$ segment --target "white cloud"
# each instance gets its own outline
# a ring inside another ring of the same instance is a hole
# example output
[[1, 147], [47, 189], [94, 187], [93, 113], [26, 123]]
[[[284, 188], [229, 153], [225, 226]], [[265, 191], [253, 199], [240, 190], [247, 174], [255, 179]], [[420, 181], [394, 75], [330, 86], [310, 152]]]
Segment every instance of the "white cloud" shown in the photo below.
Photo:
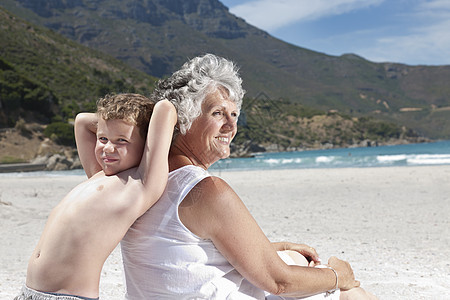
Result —
[[403, 35], [390, 35], [377, 38], [374, 45], [369, 48], [359, 49], [357, 53], [373, 61], [390, 61], [401, 62], [411, 64], [424, 64], [435, 65], [450, 64], [450, 2], [443, 0], [436, 0], [434, 1], [424, 1], [416, 6], [411, 14], [408, 16], [411, 20], [411, 26], [408, 33]]
[[[413, 64], [450, 64], [450, 38], [448, 34], [450, 27], [450, 21], [446, 21], [429, 27], [411, 34], [403, 36], [394, 36], [382, 38], [378, 40], [375, 47], [365, 51], [361, 51], [375, 61], [395, 61]], [[444, 32], [442, 28], [448, 29]]]
[[331, 1], [327, 0], [280, 0], [276, 1], [272, 0], [257, 0], [238, 5], [230, 8], [230, 12], [245, 19], [249, 23], [257, 27], [270, 32], [294, 23], [307, 20], [308, 21], [318, 19], [322, 17], [333, 15], [337, 15], [379, 4], [385, 0], [335, 0]]
[[[334, 55], [340, 55], [344, 53], [355, 53], [369, 60], [376, 62], [397, 62], [415, 65], [420, 64], [435, 65], [450, 64], [450, 0], [396, 0], [395, 7], [403, 7], [403, 9], [394, 11], [389, 9], [391, 3], [384, 0], [290, 0], [252, 0], [246, 3], [230, 8], [230, 11], [250, 23], [271, 33], [279, 33], [281, 28], [297, 23], [311, 21], [343, 14], [377, 6], [383, 4], [385, 11], [383, 18], [383, 23], [373, 27], [365, 27], [363, 32], [357, 24], [349, 31], [327, 36], [321, 35], [308, 40], [309, 48], [321, 52]], [[307, 46], [300, 41], [296, 42], [301, 46]]]
[[417, 7], [417, 11], [418, 13], [430, 11], [441, 11], [450, 10], [450, 2], [447, 0], [433, 0], [429, 1], [422, 1]]

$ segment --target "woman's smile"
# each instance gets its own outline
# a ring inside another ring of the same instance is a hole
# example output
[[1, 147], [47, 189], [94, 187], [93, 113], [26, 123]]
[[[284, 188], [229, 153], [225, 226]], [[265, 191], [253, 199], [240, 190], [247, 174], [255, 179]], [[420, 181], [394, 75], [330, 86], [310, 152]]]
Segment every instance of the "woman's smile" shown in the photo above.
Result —
[[228, 145], [230, 142], [230, 138], [228, 137], [222, 137], [220, 136], [216, 138], [220, 142], [226, 145]]

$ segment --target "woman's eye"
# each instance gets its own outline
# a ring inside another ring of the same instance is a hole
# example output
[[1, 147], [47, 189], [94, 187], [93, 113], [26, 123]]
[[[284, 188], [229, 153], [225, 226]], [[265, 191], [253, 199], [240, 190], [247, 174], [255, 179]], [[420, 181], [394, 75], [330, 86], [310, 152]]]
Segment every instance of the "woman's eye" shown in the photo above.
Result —
[[213, 112], [213, 116], [222, 116], [223, 115], [221, 111], [215, 111], [217, 112]]

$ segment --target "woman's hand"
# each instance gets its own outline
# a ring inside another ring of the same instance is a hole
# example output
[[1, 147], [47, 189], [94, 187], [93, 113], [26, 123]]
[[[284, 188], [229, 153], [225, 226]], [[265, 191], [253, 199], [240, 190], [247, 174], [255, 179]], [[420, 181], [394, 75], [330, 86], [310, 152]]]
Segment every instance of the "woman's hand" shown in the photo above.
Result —
[[295, 251], [299, 253], [305, 257], [308, 261], [310, 267], [313, 267], [317, 265], [321, 264], [321, 261], [318, 254], [314, 248], [304, 244], [299, 244], [287, 242], [275, 242], [277, 243], [272, 243], [272, 244], [276, 251], [280, 251], [287, 250]]
[[338, 275], [338, 288], [339, 288], [344, 291], [347, 290], [360, 286], [360, 282], [356, 280], [355, 279], [353, 271], [349, 263], [345, 261], [341, 260], [336, 257], [332, 256], [328, 261], [328, 265], [336, 271]]

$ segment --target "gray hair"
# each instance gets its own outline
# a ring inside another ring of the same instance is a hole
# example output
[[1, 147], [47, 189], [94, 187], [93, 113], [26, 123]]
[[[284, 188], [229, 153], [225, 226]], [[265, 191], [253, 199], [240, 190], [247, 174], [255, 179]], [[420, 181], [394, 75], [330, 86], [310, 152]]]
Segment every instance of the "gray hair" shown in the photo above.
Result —
[[185, 63], [181, 68], [168, 78], [159, 81], [151, 97], [155, 101], [167, 99], [176, 107], [178, 116], [178, 124], [180, 133], [184, 135], [190, 128], [194, 120], [201, 115], [201, 106], [207, 95], [219, 89], [225, 89], [229, 100], [233, 101], [236, 105], [239, 112], [240, 111], [243, 96], [245, 92], [242, 87], [242, 80], [238, 73], [238, 69], [233, 62], [221, 57], [211, 54], [207, 54], [203, 56], [196, 57]]

